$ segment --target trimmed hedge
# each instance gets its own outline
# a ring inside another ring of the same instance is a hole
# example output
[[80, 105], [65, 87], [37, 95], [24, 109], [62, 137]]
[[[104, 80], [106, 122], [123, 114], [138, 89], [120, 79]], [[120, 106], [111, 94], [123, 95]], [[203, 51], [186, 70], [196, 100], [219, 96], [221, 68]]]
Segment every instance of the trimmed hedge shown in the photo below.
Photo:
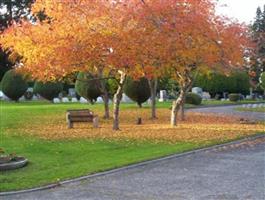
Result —
[[193, 87], [200, 87], [205, 91], [209, 92], [213, 98], [217, 94], [223, 94], [223, 92], [232, 93], [240, 93], [245, 95], [249, 93], [250, 84], [249, 81], [249, 77], [247, 73], [246, 72], [236, 71], [232, 73], [228, 76], [225, 75], [220, 73], [209, 71], [211, 72], [209, 72], [205, 74], [198, 74], [194, 82]]
[[232, 93], [233, 94], [229, 94], [228, 97], [230, 101], [236, 102], [240, 100], [241, 96], [240, 94]]
[[92, 103], [96, 101], [99, 96], [101, 96], [101, 92], [99, 88], [98, 82], [97, 80], [93, 80], [89, 81], [89, 80], [94, 78], [91, 74], [83, 72], [79, 72], [75, 84], [75, 89], [78, 95], [85, 98], [86, 99]]
[[193, 93], [189, 92], [191, 93], [189, 93], [186, 95], [186, 99], [185, 101], [186, 103], [196, 105], [200, 105], [202, 102], [202, 97], [200, 95]]
[[26, 81], [23, 77], [23, 76], [19, 74], [14, 70], [10, 70], [6, 72], [2, 79], [1, 84], [2, 92], [9, 98], [15, 101], [18, 101], [20, 97], [22, 97], [26, 91], [28, 87], [28, 85]]
[[130, 99], [134, 101], [141, 107], [142, 103], [146, 102], [150, 97], [151, 95], [148, 80], [145, 78], [141, 78], [138, 80], [133, 80], [132, 78], [128, 77], [126, 80], [124, 87], [124, 92]]
[[39, 94], [40, 95], [44, 98], [50, 101], [51, 101], [55, 98], [58, 97], [59, 93], [63, 90], [63, 84], [58, 82], [45, 82], [47, 83], [39, 82], [35, 82], [33, 90], [35, 94]]

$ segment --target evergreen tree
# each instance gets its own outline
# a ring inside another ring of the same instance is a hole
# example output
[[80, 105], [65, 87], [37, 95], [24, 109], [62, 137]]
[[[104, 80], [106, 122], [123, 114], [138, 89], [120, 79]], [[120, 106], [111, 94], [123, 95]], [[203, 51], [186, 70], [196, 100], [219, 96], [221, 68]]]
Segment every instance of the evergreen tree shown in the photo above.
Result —
[[252, 63], [250, 67], [249, 72], [250, 78], [252, 85], [255, 89], [258, 86], [260, 74], [265, 71], [265, 4], [263, 10], [260, 7], [257, 9], [256, 16], [255, 20], [252, 26], [252, 34], [253, 40], [256, 45], [256, 47], [254, 51], [254, 55], [251, 58]]

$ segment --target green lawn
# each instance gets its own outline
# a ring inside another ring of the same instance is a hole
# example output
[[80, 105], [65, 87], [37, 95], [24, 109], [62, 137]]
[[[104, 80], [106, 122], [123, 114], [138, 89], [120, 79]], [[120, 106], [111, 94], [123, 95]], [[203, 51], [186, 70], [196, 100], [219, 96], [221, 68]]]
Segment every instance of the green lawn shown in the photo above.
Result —
[[264, 112], [265, 114], [265, 107], [259, 108], [245, 108], [239, 107], [241, 108], [237, 108], [235, 109], [239, 111], [243, 111], [258, 112]]
[[[89, 174], [126, 165], [163, 156], [175, 153], [182, 152], [202, 147], [219, 143], [218, 141], [208, 141], [202, 144], [194, 143], [181, 142], [174, 144], [145, 142], [129, 141], [113, 141], [85, 139], [65, 140], [46, 140], [35, 137], [25, 135], [20, 127], [28, 123], [43, 123], [33, 119], [37, 116], [51, 116], [60, 112], [65, 113], [66, 109], [88, 108], [95, 110], [103, 110], [103, 106], [99, 104], [98, 105], [70, 104], [61, 104], [57, 105], [46, 102], [34, 102], [14, 103], [0, 102], [0, 147], [4, 148], [9, 154], [14, 152], [18, 155], [22, 155], [28, 158], [30, 162], [28, 166], [22, 169], [12, 171], [0, 172], [0, 191], [6, 191], [24, 189], [44, 185], [71, 178]], [[132, 109], [136, 108], [136, 104], [123, 104], [121, 109]], [[165, 108], [170, 107], [170, 102], [165, 103], [158, 103], [158, 108]], [[12, 127], [13, 132], [6, 131]]]
[[244, 100], [236, 102], [227, 101], [213, 100], [206, 100], [202, 102], [202, 105], [206, 105], [204, 106], [211, 105], [231, 105], [244, 104], [248, 104], [260, 102], [265, 103], [265, 100], [261, 101], [249, 100]]

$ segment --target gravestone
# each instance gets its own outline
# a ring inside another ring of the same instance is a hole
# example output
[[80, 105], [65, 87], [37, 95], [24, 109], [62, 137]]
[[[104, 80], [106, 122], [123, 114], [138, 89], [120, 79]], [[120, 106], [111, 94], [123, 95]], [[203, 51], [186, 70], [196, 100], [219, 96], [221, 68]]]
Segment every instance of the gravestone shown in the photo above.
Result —
[[211, 98], [210, 94], [207, 92], [203, 92], [202, 95], [202, 99], [205, 100], [210, 100]]
[[96, 101], [98, 103], [103, 103], [104, 102], [102, 97], [98, 97]]
[[33, 88], [31, 87], [30, 86], [27, 90], [27, 92], [32, 92], [33, 94]]
[[6, 101], [11, 101], [11, 99], [9, 99], [1, 90], [0, 93], [0, 99]]
[[69, 88], [68, 91], [69, 96], [72, 97], [76, 97], [76, 93], [74, 88]]
[[257, 104], [253, 104], [252, 107], [253, 108], [257, 108], [259, 106]]
[[252, 96], [251, 95], [247, 95], [246, 98], [246, 100], [251, 100], [252, 98]]
[[80, 98], [80, 103], [88, 103], [88, 101], [83, 97]]
[[123, 93], [121, 102], [128, 103], [134, 102], [127, 96], [127, 95]]
[[53, 104], [54, 102], [56, 104], [61, 102], [59, 98], [54, 98], [53, 100]]
[[75, 103], [79, 101], [76, 99], [78, 98], [74, 97], [71, 99], [71, 102]]
[[62, 100], [63, 103], [69, 103], [69, 99], [67, 97], [63, 97]]
[[4, 95], [4, 94], [1, 90], [0, 92], [0, 99], [2, 99]]
[[39, 99], [38, 96], [34, 95], [33, 94], [32, 100], [38, 100]]
[[166, 101], [167, 97], [167, 93], [166, 90], [160, 90], [160, 91], [159, 95], [160, 93], [159, 98], [159, 102], [163, 102]]
[[25, 97], [23, 96], [19, 98], [19, 101], [25, 101]]

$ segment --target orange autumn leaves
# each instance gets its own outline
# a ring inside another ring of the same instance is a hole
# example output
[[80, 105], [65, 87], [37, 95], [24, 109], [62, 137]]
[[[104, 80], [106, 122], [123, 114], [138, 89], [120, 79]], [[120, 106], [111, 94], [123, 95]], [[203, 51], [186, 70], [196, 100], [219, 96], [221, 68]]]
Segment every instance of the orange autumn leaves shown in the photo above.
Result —
[[[65, 113], [61, 113], [51, 116], [41, 116], [40, 120], [36, 119], [35, 123], [22, 125], [20, 128], [21, 133], [40, 137], [46, 139], [78, 139], [82, 138], [95, 139], [118, 140], [131, 140], [144, 141], [146, 140], [154, 142], [167, 142], [171, 143], [182, 142], [193, 142], [222, 141], [244, 136], [252, 135], [258, 132], [265, 132], [265, 126], [262, 124], [247, 125], [239, 124], [239, 119], [234, 117], [229, 117], [209, 115], [199, 114], [188, 114], [187, 121], [180, 122], [178, 127], [172, 128], [165, 123], [168, 121], [168, 109], [158, 109], [159, 119], [154, 121], [149, 119], [148, 110], [134, 110], [131, 109], [125, 110], [121, 113], [121, 131], [111, 131], [111, 121], [100, 119], [100, 128], [96, 129], [92, 127], [92, 124], [87, 123], [75, 124], [73, 129], [68, 129], [64, 117]], [[144, 125], [135, 125], [136, 119], [140, 114], [143, 119]], [[6, 133], [14, 131], [11, 128]], [[98, 111], [97, 114], [103, 114]], [[38, 123], [39, 120], [42, 123]]]
[[232, 68], [242, 65], [244, 52], [249, 45], [246, 27], [223, 18], [215, 14], [215, 1], [207, 0], [126, 0], [117, 1], [95, 0], [80, 0], [76, 1], [62, 0], [37, 0], [32, 7], [33, 13], [42, 10], [50, 17], [48, 21], [31, 23], [25, 22], [11, 26], [2, 37], [1, 42], [4, 48], [12, 50], [13, 56], [20, 55], [21, 59], [20, 67], [26, 72], [30, 73], [33, 77], [41, 80], [60, 79], [76, 71], [88, 71], [103, 65], [106, 71], [122, 70], [126, 73], [137, 78], [143, 76], [150, 78], [160, 76], [166, 71], [171, 71], [173, 77], [176, 72], [181, 72], [194, 66], [201, 70], [217, 68], [223, 71], [228, 71]]

